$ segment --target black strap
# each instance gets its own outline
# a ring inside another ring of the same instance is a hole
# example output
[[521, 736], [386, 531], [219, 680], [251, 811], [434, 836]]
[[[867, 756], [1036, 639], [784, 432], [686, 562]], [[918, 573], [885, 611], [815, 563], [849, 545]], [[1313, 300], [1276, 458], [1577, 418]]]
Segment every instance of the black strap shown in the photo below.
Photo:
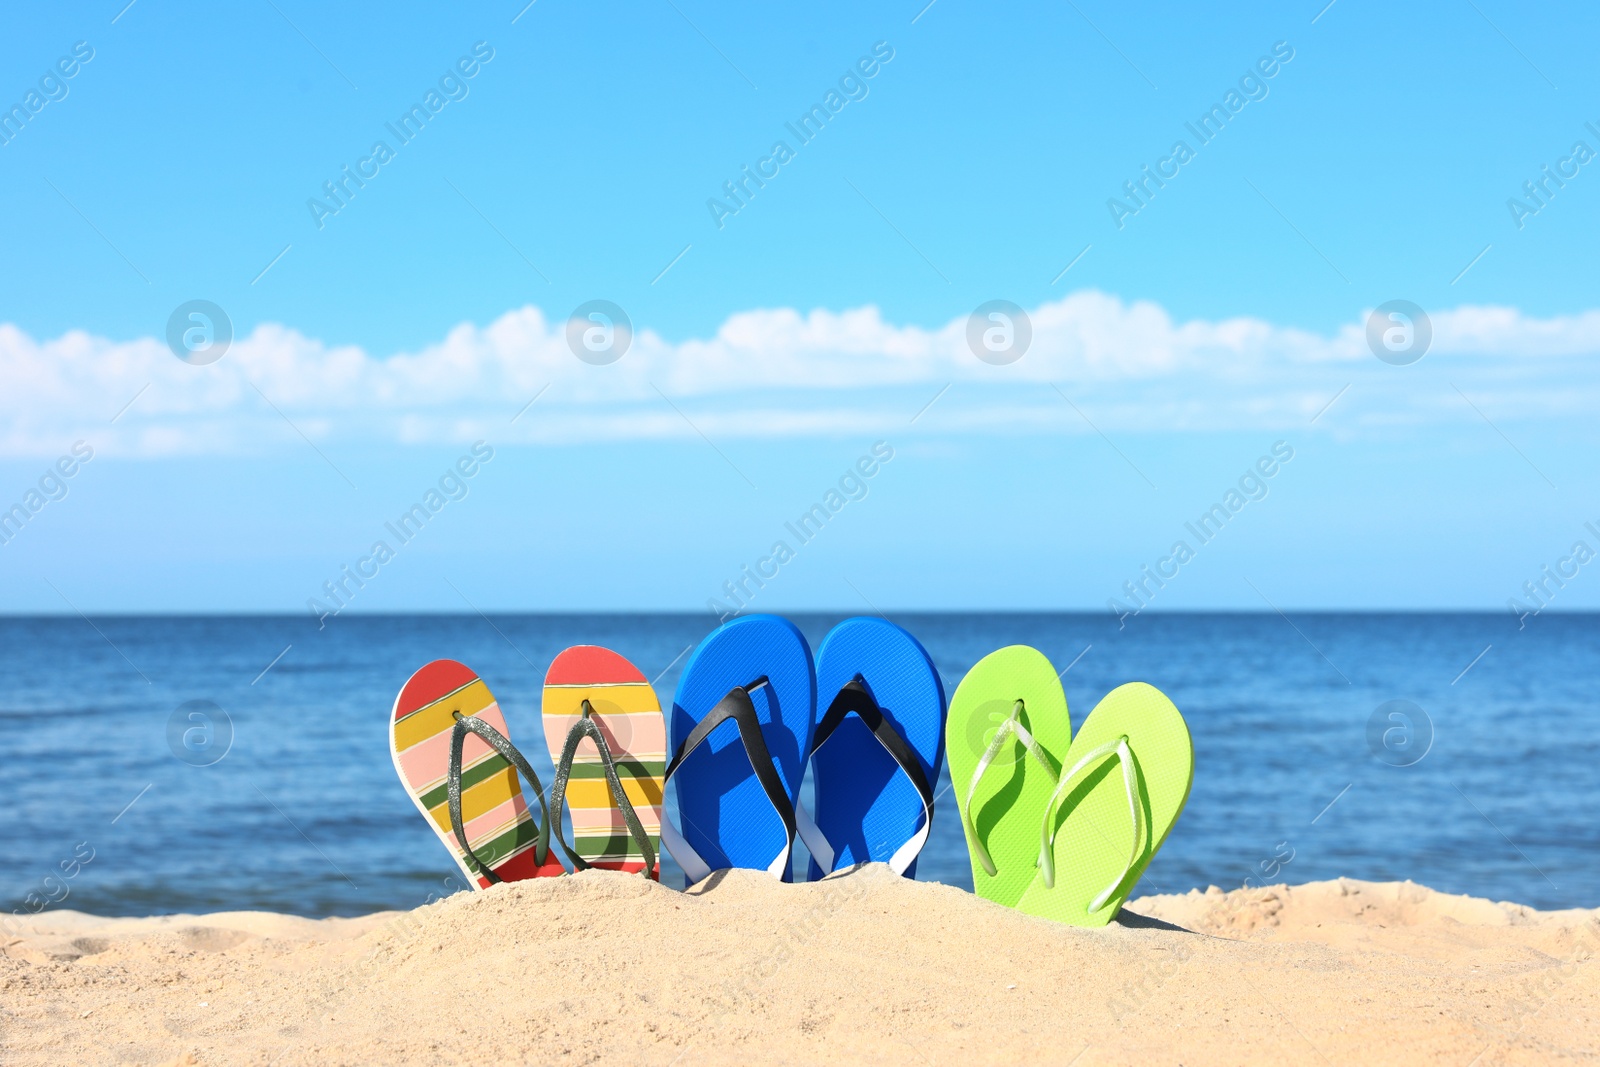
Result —
[[[591, 717], [593, 710], [590, 700], [584, 699], [581, 705], [581, 715], [568, 734], [552, 788], [553, 804], [552, 823], [559, 826], [572, 764], [578, 745], [584, 737], [591, 738], [597, 747], [608, 784], [628, 830], [640, 848], [645, 860], [644, 876], [651, 879], [656, 860], [655, 850], [620, 782], [611, 751], [602, 733]], [[593, 865], [571, 852], [576, 869], [588, 869]]]
[[464, 716], [455, 711], [447, 783], [448, 808], [453, 831], [464, 853], [476, 870], [493, 885], [504, 880], [476, 855], [468, 842], [463, 823], [461, 807], [461, 781], [463, 746], [468, 731], [477, 735], [518, 770], [531, 787], [545, 816], [542, 825], [536, 822], [538, 834], [535, 850], [536, 863], [542, 867], [546, 861], [551, 823], [549, 809], [539, 778], [529, 763], [508, 739], [490, 724], [474, 716]]
[[676, 770], [721, 724], [731, 719], [737, 726], [740, 738], [755, 774], [770, 802], [784, 824], [788, 846], [792, 850], [797, 831], [793, 806], [764, 740], [760, 722], [749, 692], [769, 683], [765, 675], [746, 686], [734, 688], [696, 725], [678, 748], [666, 771], [664, 782], [669, 781]]
[[875, 699], [867, 689], [861, 675], [857, 674], [853, 680], [841, 688], [814, 732], [811, 748], [812, 755], [825, 743], [848, 715], [854, 713], [863, 722], [911, 781], [926, 806], [931, 823], [934, 800], [933, 792], [927, 780], [919, 757], [888, 720]]

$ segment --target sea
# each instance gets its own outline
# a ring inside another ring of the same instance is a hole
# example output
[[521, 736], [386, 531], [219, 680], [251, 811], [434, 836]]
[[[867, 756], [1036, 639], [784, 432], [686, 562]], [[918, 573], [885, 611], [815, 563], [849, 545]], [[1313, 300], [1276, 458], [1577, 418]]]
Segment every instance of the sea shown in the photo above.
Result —
[[[9, 914], [68, 908], [108, 916], [262, 909], [316, 917], [410, 908], [463, 887], [459, 874], [400, 786], [388, 752], [387, 723], [397, 691], [414, 670], [437, 657], [460, 659], [486, 679], [546, 784], [551, 770], [538, 719], [541, 680], [553, 657], [570, 644], [608, 645], [641, 667], [668, 706], [687, 654], [717, 622], [707, 615], [341, 615], [320, 629], [304, 616], [0, 618], [0, 781], [8, 813], [0, 822], [0, 904]], [[1075, 725], [1115, 686], [1138, 679], [1161, 688], [1183, 713], [1193, 736], [1196, 771], [1187, 807], [1133, 895], [1336, 879], [1409, 880], [1440, 890], [1551, 909], [1600, 907], [1600, 615], [1243, 613], [1147, 614], [1117, 620], [1110, 614], [895, 614], [928, 648], [949, 693], [987, 652], [1013, 643], [1036, 646], [1059, 667]], [[971, 888], [970, 866], [946, 769], [916, 878]], [[792, 615], [813, 648], [843, 615]], [[662, 881], [680, 887], [683, 875], [668, 862]]]

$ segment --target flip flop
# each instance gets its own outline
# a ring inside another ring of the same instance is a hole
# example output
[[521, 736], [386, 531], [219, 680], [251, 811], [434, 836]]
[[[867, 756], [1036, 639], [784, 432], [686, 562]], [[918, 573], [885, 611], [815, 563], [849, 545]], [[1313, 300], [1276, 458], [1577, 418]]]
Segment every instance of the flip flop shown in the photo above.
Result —
[[547, 744], [557, 763], [551, 794], [553, 826], [559, 827], [563, 804], [570, 810], [579, 868], [594, 867], [659, 877], [659, 839], [666, 742], [665, 723], [656, 694], [641, 672], [623, 656], [603, 647], [584, 645], [566, 649], [554, 659], [544, 680], [542, 719]]
[[693, 885], [715, 870], [730, 868], [762, 869], [785, 882], [791, 880], [790, 858], [796, 833], [795, 808], [813, 728], [816, 689], [810, 650], [800, 632], [788, 620], [768, 615], [753, 615], [732, 619], [709, 634], [691, 655], [680, 679], [669, 724], [672, 757], [664, 778], [677, 784], [677, 807], [682, 833], [668, 817], [661, 822], [662, 840]]
[[1016, 905], [1020, 911], [1080, 926], [1103, 926], [1114, 917], [1180, 816], [1191, 789], [1194, 762], [1192, 740], [1181, 714], [1165, 695], [1146, 683], [1124, 684], [1105, 696], [1085, 720], [1066, 755], [1066, 768], [1042, 811], [1034, 842], [1041, 870]]
[[[455, 660], [435, 660], [413, 674], [396, 698], [390, 725], [391, 751], [397, 774], [416, 807], [428, 821], [470, 883], [481, 889], [498, 882], [564, 874], [566, 870], [548, 849], [551, 820], [536, 773], [509, 740], [504, 718], [487, 686], [473, 671]], [[517, 775], [519, 769], [532, 788], [545, 815], [542, 823], [534, 819], [525, 802]]]
[[838, 869], [865, 862], [887, 862], [895, 873], [914, 878], [916, 860], [930, 832], [936, 784], [944, 754], [945, 701], [942, 682], [924, 647], [907, 631], [879, 617], [857, 617], [840, 622], [824, 639], [817, 654], [818, 721], [811, 740], [809, 756], [815, 790], [815, 818], [802, 807], [797, 810], [799, 832], [811, 854], [808, 877], [815, 881]]
[[1056, 670], [1043, 654], [1029, 646], [1013, 645], [988, 654], [971, 669], [959, 685], [950, 703], [946, 742], [952, 785], [968, 846], [976, 895], [1014, 908], [1038, 873], [1041, 821], [1070, 744], [1071, 728], [1066, 699]]

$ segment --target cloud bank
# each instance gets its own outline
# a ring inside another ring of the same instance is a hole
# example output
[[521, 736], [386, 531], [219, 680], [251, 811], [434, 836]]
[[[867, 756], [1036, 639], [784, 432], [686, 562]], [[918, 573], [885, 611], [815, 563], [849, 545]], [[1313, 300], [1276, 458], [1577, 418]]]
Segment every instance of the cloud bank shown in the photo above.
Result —
[[[452, 444], [482, 438], [505, 444], [711, 436], [715, 438], [876, 433], [1036, 433], [1129, 432], [1205, 431], [1303, 426], [1347, 383], [1359, 386], [1336, 416], [1346, 426], [1479, 418], [1450, 385], [1503, 418], [1564, 417], [1595, 410], [1600, 394], [1600, 332], [1600, 311], [1537, 320], [1511, 308], [1466, 306], [1433, 314], [1433, 343], [1422, 363], [1403, 368], [1380, 363], [1367, 347], [1364, 321], [1351, 322], [1329, 336], [1251, 318], [1177, 322], [1159, 305], [1085, 290], [1029, 310], [1033, 340], [1021, 360], [1001, 367], [984, 363], [969, 350], [965, 315], [934, 329], [888, 323], [873, 306], [844, 311], [754, 310], [731, 315], [712, 337], [672, 343], [643, 328], [620, 361], [601, 367], [577, 360], [567, 343], [565, 322], [528, 305], [483, 326], [464, 323], [421, 351], [378, 356], [353, 346], [330, 346], [281, 325], [262, 324], [207, 367], [181, 362], [158, 337], [118, 342], [76, 331], [45, 341], [0, 323], [0, 455], [48, 455], [80, 437], [109, 455], [140, 456], [260, 452], [289, 443]], [[911, 426], [910, 421], [936, 394], [940, 400]]]

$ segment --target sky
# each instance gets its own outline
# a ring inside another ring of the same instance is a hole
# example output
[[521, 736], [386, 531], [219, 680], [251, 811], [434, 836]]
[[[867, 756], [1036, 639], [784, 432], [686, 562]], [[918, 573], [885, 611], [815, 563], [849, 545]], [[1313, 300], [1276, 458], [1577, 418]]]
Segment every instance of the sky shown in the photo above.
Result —
[[1593, 249], [1600, 208], [1600, 77], [1589, 54], [1598, 17], [1576, 3], [1523, 8], [1500, 0], [1380, 5], [1361, 0], [1154, 10], [1083, 0], [1046, 4], [773, 4], [739, 9], [696, 1], [392, 4], [381, 17], [290, 0], [211, 5], [115, 0], [14, 12], [0, 46], [0, 510], [0, 612], [286, 612], [331, 625], [343, 611], [1140, 610], [1600, 609], [1600, 481], [1593, 472], [1600, 322]]

